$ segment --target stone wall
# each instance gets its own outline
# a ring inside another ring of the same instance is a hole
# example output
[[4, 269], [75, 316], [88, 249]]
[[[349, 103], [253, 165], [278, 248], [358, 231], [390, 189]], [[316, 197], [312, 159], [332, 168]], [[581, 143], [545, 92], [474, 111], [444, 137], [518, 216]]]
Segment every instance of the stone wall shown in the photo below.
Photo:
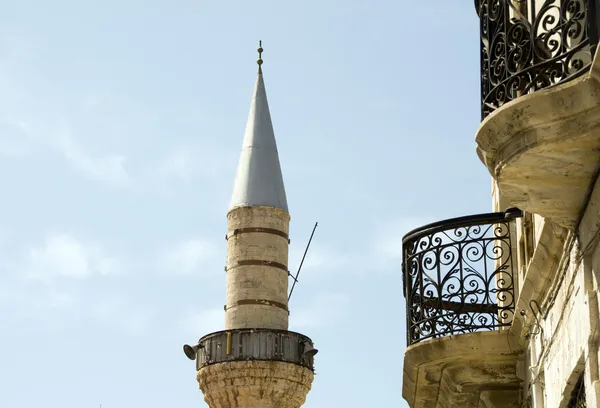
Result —
[[[532, 229], [525, 229], [523, 220], [516, 223], [517, 252], [519, 287], [515, 325], [510, 329], [522, 342], [525, 351], [522, 358], [521, 373], [524, 380], [524, 397], [530, 399], [530, 408], [552, 408], [567, 407], [577, 381], [583, 373], [588, 407], [600, 406], [599, 358], [598, 341], [599, 312], [597, 296], [600, 279], [600, 248], [597, 244], [600, 227], [600, 188], [597, 183], [577, 232], [569, 231], [537, 215], [532, 216]], [[500, 211], [504, 210], [499, 191], [493, 188], [494, 208]], [[525, 249], [522, 243], [528, 239], [533, 244], [528, 254], [522, 253]]]
[[213, 408], [299, 408], [305, 401], [307, 395], [310, 390], [314, 376], [312, 372], [304, 367], [294, 364], [271, 361], [236, 361], [211, 365], [200, 369], [197, 373], [197, 379], [208, 405]]

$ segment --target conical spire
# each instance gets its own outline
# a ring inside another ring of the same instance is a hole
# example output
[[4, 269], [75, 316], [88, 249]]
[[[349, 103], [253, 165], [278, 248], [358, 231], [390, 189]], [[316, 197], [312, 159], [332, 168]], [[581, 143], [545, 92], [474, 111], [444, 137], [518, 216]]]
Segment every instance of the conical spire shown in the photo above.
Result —
[[243, 144], [236, 175], [230, 209], [245, 206], [266, 206], [279, 208], [288, 212], [286, 196], [280, 165], [275, 137], [272, 125], [261, 66], [262, 62], [262, 46], [258, 49], [259, 53], [258, 64], [259, 68], [244, 137]]

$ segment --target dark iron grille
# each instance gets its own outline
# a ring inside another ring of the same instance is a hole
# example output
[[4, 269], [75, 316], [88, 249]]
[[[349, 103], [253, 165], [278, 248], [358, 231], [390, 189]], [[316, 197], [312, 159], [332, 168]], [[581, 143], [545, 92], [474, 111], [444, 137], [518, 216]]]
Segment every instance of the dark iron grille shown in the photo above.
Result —
[[511, 324], [514, 311], [514, 292], [512, 246], [510, 223], [516, 217], [523, 216], [520, 211], [514, 209], [510, 212], [485, 214], [451, 219], [428, 225], [410, 232], [403, 238], [403, 274], [404, 292], [407, 304], [407, 345], [437, 337], [479, 331], [493, 330]]
[[[313, 342], [309, 337], [292, 331], [256, 328], [257, 329], [234, 329], [212, 333], [200, 338], [199, 343], [202, 347], [197, 351], [196, 366], [197, 370], [208, 365], [233, 361], [249, 361], [253, 360], [264, 361], [277, 361], [297, 364], [314, 371], [314, 356], [304, 354], [307, 349], [313, 347]], [[229, 337], [229, 349], [227, 348], [228, 342]]]
[[588, 71], [598, 39], [598, 20], [596, 0], [477, 0], [476, 5], [480, 19], [482, 119], [504, 104], [520, 96], [573, 79]]
[[578, 380], [572, 393], [571, 398], [566, 408], [587, 408], [586, 397], [584, 379], [583, 373]]

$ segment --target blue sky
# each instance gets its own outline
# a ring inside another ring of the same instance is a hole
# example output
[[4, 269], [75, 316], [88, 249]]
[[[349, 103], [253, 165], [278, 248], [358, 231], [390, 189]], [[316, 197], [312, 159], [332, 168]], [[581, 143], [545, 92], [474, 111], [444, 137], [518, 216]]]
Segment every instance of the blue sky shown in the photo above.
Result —
[[181, 346], [223, 326], [226, 214], [256, 73], [257, 41], [264, 41], [264, 73], [292, 219], [290, 269], [295, 270], [315, 220], [320, 224], [291, 302], [290, 328], [311, 336], [320, 351], [316, 359], [317, 375], [305, 407], [402, 407], [401, 389], [405, 326], [401, 273], [401, 238], [409, 229], [434, 220], [491, 211], [490, 177], [476, 156], [474, 138], [479, 121], [479, 24], [472, 2], [317, 0], [297, 2], [267, 1], [136, 0], [70, 1], [3, 0], [0, 9], [0, 317], [0, 406], [8, 408], [55, 408], [205, 407], [195, 379], [194, 366], [182, 353]]

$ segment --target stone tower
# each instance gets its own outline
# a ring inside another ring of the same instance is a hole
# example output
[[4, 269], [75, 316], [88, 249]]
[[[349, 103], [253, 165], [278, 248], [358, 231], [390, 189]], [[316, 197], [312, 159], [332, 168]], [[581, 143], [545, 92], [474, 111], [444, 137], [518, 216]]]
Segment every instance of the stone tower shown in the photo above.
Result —
[[227, 215], [228, 227], [227, 236], [225, 330], [203, 336], [195, 346], [184, 346], [184, 352], [190, 359], [196, 360], [197, 380], [210, 408], [297, 408], [303, 404], [313, 381], [315, 347], [310, 338], [298, 333], [288, 331], [288, 266], [289, 224], [290, 218], [275, 138], [270, 115], [262, 72], [262, 46], [259, 50], [258, 71], [229, 211]]

